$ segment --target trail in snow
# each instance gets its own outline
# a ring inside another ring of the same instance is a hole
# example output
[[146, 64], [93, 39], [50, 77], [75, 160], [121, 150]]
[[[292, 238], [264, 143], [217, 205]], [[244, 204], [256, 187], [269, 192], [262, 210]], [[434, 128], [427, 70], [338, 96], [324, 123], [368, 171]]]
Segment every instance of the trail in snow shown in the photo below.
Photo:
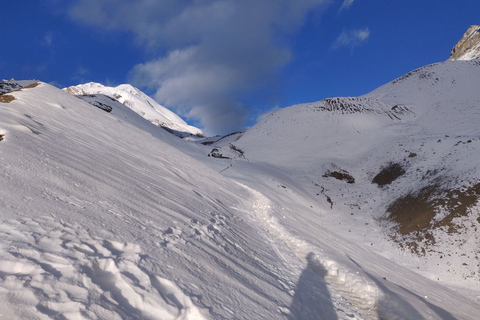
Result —
[[[6, 221], [0, 225], [0, 300], [4, 302], [0, 306], [0, 315], [6, 319], [18, 318], [23, 319], [126, 319], [193, 319], [197, 320], [205, 319], [189, 298], [171, 281], [148, 271], [141, 265], [150, 258], [136, 244], [111, 241], [90, 235], [88, 231], [79, 225], [70, 225], [49, 217], [41, 218], [23, 218]], [[20, 310], [14, 305], [23, 305]]]
[[306, 305], [304, 300], [301, 307], [302, 311], [294, 310], [299, 307], [292, 303], [293, 312], [297, 311], [303, 316], [299, 319], [315, 319], [319, 316], [304, 310], [315, 308], [322, 304], [333, 303], [338, 319], [376, 319], [376, 306], [379, 293], [374, 284], [351, 271], [338, 265], [335, 261], [323, 254], [321, 248], [318, 248], [290, 234], [278, 221], [272, 214], [272, 209], [273, 205], [270, 200], [257, 191], [250, 188], [245, 185], [241, 184], [255, 196], [254, 213], [258, 220], [271, 232], [273, 236], [284, 242], [294, 253], [298, 258], [302, 260], [309, 270], [318, 276], [325, 279], [326, 285], [331, 296], [330, 301], [313, 301]]
[[[330, 293], [331, 299], [339, 319], [387, 319], [391, 320], [430, 319], [448, 320], [459, 319], [475, 319], [478, 312], [478, 305], [470, 302], [448, 289], [404, 269], [381, 257], [363, 250], [347, 240], [335, 235], [323, 228], [311, 228], [307, 225], [302, 225], [301, 213], [289, 210], [283, 211], [273, 202], [256, 190], [246, 187], [255, 197], [254, 212], [256, 217], [272, 235], [284, 243], [308, 266], [306, 270], [310, 269], [323, 278]], [[300, 237], [291, 232], [279, 219], [286, 216], [299, 220], [293, 230], [301, 225], [302, 232]], [[316, 306], [312, 300], [302, 307], [304, 311]], [[326, 303], [319, 295], [316, 300], [317, 305]], [[318, 317], [303, 317], [291, 319], [317, 319]], [[295, 306], [291, 305], [290, 310], [295, 313]], [[320, 233], [309, 234], [308, 231]]]

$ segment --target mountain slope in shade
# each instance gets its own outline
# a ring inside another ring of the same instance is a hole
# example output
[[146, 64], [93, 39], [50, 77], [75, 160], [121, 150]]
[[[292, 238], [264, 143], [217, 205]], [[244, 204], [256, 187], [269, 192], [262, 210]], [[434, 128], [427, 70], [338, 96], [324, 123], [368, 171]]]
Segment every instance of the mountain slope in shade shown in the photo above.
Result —
[[454, 47], [451, 52], [451, 56], [448, 60], [471, 60], [480, 58], [480, 25], [472, 25], [466, 32], [458, 43]]
[[62, 90], [74, 95], [93, 95], [98, 94], [105, 95], [117, 100], [128, 107], [135, 112], [156, 125], [164, 128], [182, 137], [192, 135], [203, 135], [201, 130], [188, 124], [176, 114], [162, 106], [138, 89], [128, 84], [123, 84], [116, 87], [108, 87], [98, 83], [91, 82], [66, 88]]

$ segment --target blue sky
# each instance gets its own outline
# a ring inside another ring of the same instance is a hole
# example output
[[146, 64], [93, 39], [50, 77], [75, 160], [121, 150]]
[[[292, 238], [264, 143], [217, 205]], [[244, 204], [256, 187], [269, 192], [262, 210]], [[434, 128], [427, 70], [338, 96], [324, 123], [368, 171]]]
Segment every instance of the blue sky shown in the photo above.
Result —
[[181, 115], [190, 123], [204, 128], [207, 133], [226, 133], [242, 129], [255, 123], [258, 117], [267, 111], [299, 103], [315, 101], [332, 96], [361, 95], [413, 69], [449, 58], [449, 51], [471, 24], [479, 24], [480, 0], [446, 1], [419, 0], [385, 1], [351, 0], [326, 1], [322, 0], [157, 0], [78, 0], [72, 1], [48, 0], [3, 1], [0, 16], [3, 27], [0, 55], [0, 78], [30, 79], [34, 77], [61, 87], [92, 81], [111, 86], [129, 82], [153, 96], [157, 101]]

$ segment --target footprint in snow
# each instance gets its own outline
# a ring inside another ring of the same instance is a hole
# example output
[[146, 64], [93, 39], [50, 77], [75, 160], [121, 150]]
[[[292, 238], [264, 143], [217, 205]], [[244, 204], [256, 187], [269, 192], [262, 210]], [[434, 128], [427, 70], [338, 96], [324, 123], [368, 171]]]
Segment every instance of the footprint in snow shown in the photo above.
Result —
[[[187, 296], [172, 282], [148, 271], [142, 265], [143, 254], [140, 246], [132, 243], [124, 243], [93, 237], [81, 226], [60, 223], [49, 217], [31, 219], [27, 218], [7, 221], [0, 225], [0, 302], [0, 314], [10, 318], [75, 319], [204, 319], [201, 313]], [[170, 228], [166, 232], [167, 236], [181, 235], [181, 230]]]

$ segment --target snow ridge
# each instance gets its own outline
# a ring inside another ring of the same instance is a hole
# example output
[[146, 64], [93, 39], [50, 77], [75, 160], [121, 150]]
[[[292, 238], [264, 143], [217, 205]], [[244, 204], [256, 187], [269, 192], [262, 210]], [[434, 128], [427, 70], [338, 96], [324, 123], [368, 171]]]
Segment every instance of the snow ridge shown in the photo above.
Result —
[[116, 100], [123, 104], [135, 112], [156, 125], [166, 128], [182, 137], [192, 135], [197, 135], [202, 136], [203, 134], [201, 130], [195, 127], [189, 125], [181, 118], [173, 112], [159, 104], [154, 100], [138, 89], [128, 84], [123, 84], [116, 87], [110, 87], [97, 83], [92, 82], [62, 89], [71, 94], [81, 96], [86, 95], [90, 95], [90, 99], [85, 99], [89, 102], [93, 101], [91, 95], [104, 95]]

